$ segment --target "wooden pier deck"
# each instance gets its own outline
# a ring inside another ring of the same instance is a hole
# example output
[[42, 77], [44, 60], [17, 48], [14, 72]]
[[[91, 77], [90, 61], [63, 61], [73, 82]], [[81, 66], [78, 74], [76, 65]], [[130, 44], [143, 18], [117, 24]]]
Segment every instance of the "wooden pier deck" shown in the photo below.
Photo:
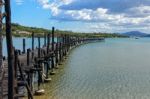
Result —
[[[102, 38], [88, 38], [66, 34], [59, 35], [59, 36], [54, 34], [55, 30], [53, 26], [51, 33], [47, 33], [45, 37], [44, 38], [44, 45], [41, 45], [41, 40], [39, 36], [38, 39], [38, 46], [36, 49], [34, 44], [35, 42], [34, 32], [32, 35], [32, 48], [26, 50], [26, 42], [24, 38], [23, 41], [23, 47], [22, 51], [13, 47], [13, 43], [12, 34], [11, 29], [12, 31], [11, 24], [11, 6], [10, 0], [0, 0], [0, 33], [0, 50], [2, 50], [2, 36], [3, 20], [5, 23], [5, 29], [8, 57], [2, 62], [0, 62], [0, 99], [19, 99], [24, 96], [28, 96], [28, 99], [33, 99], [33, 95], [36, 94], [40, 94], [44, 93], [44, 89], [39, 88], [43, 82], [49, 80], [50, 74], [55, 74], [55, 68], [56, 70], [58, 64], [60, 63], [70, 50], [72, 48], [77, 46], [81, 44], [87, 43], [95, 41], [100, 41], [104, 39]], [[33, 85], [35, 81], [33, 80], [36, 79], [38, 80], [36, 82], [38, 86], [38, 88], [39, 89], [35, 90]], [[56, 37], [57, 41], [54, 41]], [[1, 51], [0, 54], [2, 56], [2, 52]], [[0, 61], [2, 58], [0, 55], [0, 59], [1, 57]], [[24, 91], [26, 93], [21, 93]], [[32, 76], [35, 75], [37, 76]]]
[[[14, 62], [14, 78], [13, 80], [14, 84], [14, 88], [15, 92], [14, 95], [15, 99], [20, 98], [18, 97], [28, 96], [28, 99], [33, 99], [33, 95], [36, 94], [37, 89], [36, 91], [33, 87], [33, 78], [33, 74], [38, 74], [37, 78], [34, 78], [34, 79], [38, 79], [37, 81], [39, 88], [38, 90], [41, 90], [40, 87], [44, 80], [49, 79], [50, 75], [48, 74], [55, 74], [54, 71], [55, 68], [57, 68], [57, 66], [69, 52], [71, 48], [78, 46], [78, 45], [87, 43], [92, 42], [104, 40], [103, 38], [86, 38], [76, 37], [72, 37], [68, 35], [64, 35], [57, 37], [56, 36], [54, 37], [54, 32], [53, 32], [51, 37], [48, 34], [46, 38], [44, 38], [45, 43], [41, 47], [40, 37], [38, 40], [38, 48], [35, 48], [34, 43], [34, 36], [33, 34], [32, 41], [32, 49], [27, 49], [27, 52], [25, 49], [25, 43], [24, 39], [23, 42], [24, 48], [22, 53], [19, 49], [15, 49], [14, 56], [15, 61]], [[1, 69], [0, 80], [0, 92], [1, 96], [0, 99], [7, 99], [8, 97], [8, 69], [7, 60], [4, 60], [3, 63], [3, 69]], [[24, 94], [20, 94], [20, 87], [21, 87], [24, 86], [23, 90], [27, 90], [25, 91], [26, 93]], [[54, 42], [54, 38], [56, 38], [57, 38], [57, 42]], [[50, 43], [50, 38], [51, 38], [51, 42]]]

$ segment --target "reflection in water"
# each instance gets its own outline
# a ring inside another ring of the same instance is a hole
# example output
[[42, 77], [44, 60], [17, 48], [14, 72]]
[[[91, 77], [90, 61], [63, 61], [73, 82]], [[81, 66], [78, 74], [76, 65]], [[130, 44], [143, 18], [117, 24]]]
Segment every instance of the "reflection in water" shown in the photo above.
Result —
[[79, 47], [74, 49], [70, 54], [64, 66], [61, 66], [59, 70], [57, 70], [58, 73], [56, 75], [52, 76], [52, 82], [47, 84], [42, 85], [46, 88], [46, 94], [43, 96], [39, 96], [35, 98], [38, 99], [149, 99], [150, 95], [150, 60], [149, 62], [150, 56], [150, 39], [146, 38], [135, 39], [131, 39], [127, 38], [129, 39], [108, 39], [107, 38], [105, 42], [102, 42], [92, 43], [80, 46]]

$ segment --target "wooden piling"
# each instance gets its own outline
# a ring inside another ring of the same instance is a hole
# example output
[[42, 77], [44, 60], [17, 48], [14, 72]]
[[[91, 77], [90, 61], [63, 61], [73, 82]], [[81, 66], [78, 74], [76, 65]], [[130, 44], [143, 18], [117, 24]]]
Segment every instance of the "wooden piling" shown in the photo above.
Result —
[[58, 48], [59, 44], [58, 46], [59, 40], [58, 42], [58, 37], [56, 37], [57, 40], [55, 50], [55, 59], [56, 67], [54, 68], [58, 69]]
[[44, 46], [46, 46], [46, 33], [44, 33]]
[[62, 39], [60, 35], [59, 40], [59, 49], [58, 47], [59, 51], [59, 65], [62, 60], [62, 43], [61, 39]]
[[41, 55], [41, 48], [40, 50], [41, 46], [40, 37], [38, 37], [38, 56], [40, 59]]
[[34, 57], [34, 31], [32, 34], [32, 60]]
[[54, 74], [54, 67], [55, 69], [54, 62], [54, 27], [52, 27], [52, 51], [53, 55], [51, 57], [51, 64], [52, 70], [51, 74]]
[[6, 25], [6, 37], [7, 45], [8, 59], [8, 99], [14, 99], [14, 93], [15, 95], [14, 86], [14, 52], [12, 39], [11, 24], [11, 13], [10, 0], [5, 0], [5, 5], [6, 19], [5, 17]]
[[31, 65], [30, 64], [30, 49], [27, 49], [27, 66]]
[[[31, 82], [32, 72], [31, 74], [30, 70], [26, 72], [27, 76], [27, 81], [31, 91], [32, 88], [30, 87], [32, 87]], [[30, 64], [30, 49], [27, 49], [27, 65], [29, 68]], [[28, 90], [28, 99], [30, 99], [30, 94]]]
[[49, 52], [50, 46], [50, 34], [48, 34], [47, 37], [47, 54]]
[[54, 51], [54, 42], [55, 44], [54, 39], [54, 33], [55, 29], [56, 28], [52, 27], [52, 51]]
[[[32, 35], [32, 53], [36, 52], [34, 57], [35, 61], [34, 62], [30, 60], [31, 58], [30, 59], [31, 54], [30, 49], [27, 49], [27, 53], [25, 53], [25, 47], [23, 47], [23, 52], [26, 54], [21, 55], [17, 49], [15, 52], [15, 58], [14, 55], [14, 49], [12, 46], [11, 30], [7, 27], [10, 27], [10, 21], [11, 20], [7, 19], [6, 29], [7, 33], [6, 35], [7, 39], [8, 55], [8, 84], [9, 82], [8, 89], [8, 99], [17, 99], [20, 95], [17, 93], [19, 92], [18, 89], [19, 86], [25, 86], [26, 90], [27, 88], [28, 99], [33, 99], [32, 93], [33, 89], [32, 91], [33, 85], [32, 87], [33, 78], [32, 80], [33, 75], [31, 75], [35, 72], [39, 73], [38, 74], [38, 89], [40, 90], [35, 91], [38, 93], [44, 92], [42, 88], [42, 91], [40, 88], [40, 84], [41, 84], [43, 79], [42, 78], [43, 74], [41, 73], [44, 71], [48, 72], [46, 73], [46, 77], [44, 76], [45, 81], [49, 81], [52, 80], [48, 78], [48, 75], [50, 67], [50, 60], [51, 62], [51, 67], [52, 71], [51, 74], [55, 74], [54, 69], [58, 63], [60, 63], [62, 60], [70, 50], [72, 48], [77, 46], [83, 42], [85, 43], [91, 41], [97, 40], [98, 39], [88, 38], [84, 38], [67, 35], [61, 35], [58, 37], [57, 38], [57, 42], [55, 42], [55, 37], [56, 37], [54, 33], [54, 26], [52, 29], [52, 37], [51, 41], [52, 43], [50, 43], [50, 34], [47, 35], [47, 41], [45, 35], [44, 45], [47, 43], [47, 47], [46, 47], [42, 45], [41, 44], [40, 37], [38, 37], [38, 49], [34, 49], [34, 32]], [[46, 70], [42, 67], [42, 63], [46, 65]], [[46, 55], [46, 51], [47, 49], [47, 53]], [[33, 60], [33, 56], [32, 54], [32, 58]], [[22, 41], [25, 42], [25, 40]], [[22, 44], [25, 45], [25, 43]], [[27, 79], [25, 78], [26, 76], [27, 78]], [[17, 85], [16, 83], [17, 81]]]
[[[3, 53], [2, 49], [3, 41], [2, 28], [2, 24], [3, 26], [2, 21], [3, 17], [1, 16], [0, 18], [0, 69], [2, 67], [3, 59]], [[2, 7], [4, 6], [0, 5], [0, 16], [1, 14], [2, 16]], [[3, 3], [2, 0], [0, 0], [1, 5]]]
[[24, 37], [23, 42], [23, 54], [27, 53], [26, 52], [26, 41]]

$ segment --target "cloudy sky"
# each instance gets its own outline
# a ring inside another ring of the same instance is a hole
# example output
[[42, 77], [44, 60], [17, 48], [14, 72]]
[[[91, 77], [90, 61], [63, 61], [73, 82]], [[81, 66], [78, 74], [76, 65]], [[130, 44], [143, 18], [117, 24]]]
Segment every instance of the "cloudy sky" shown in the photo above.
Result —
[[150, 0], [12, 0], [12, 20], [13, 22], [28, 26], [33, 26], [46, 28], [50, 29], [54, 25], [57, 29], [68, 30], [83, 32], [103, 32], [120, 33], [130, 31], [138, 31], [145, 32], [150, 34]]

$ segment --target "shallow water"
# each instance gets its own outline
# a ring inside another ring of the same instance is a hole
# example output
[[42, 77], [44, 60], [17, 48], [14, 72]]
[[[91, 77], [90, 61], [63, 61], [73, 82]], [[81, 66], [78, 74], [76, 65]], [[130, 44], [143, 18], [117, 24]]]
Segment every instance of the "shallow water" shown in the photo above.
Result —
[[43, 87], [46, 88], [46, 95], [34, 98], [39, 99], [150, 99], [150, 43], [150, 38], [142, 38], [138, 39], [128, 38], [123, 39], [107, 39], [103, 42], [91, 43], [80, 46], [72, 50], [63, 66], [61, 66], [56, 75], [52, 76], [52, 83], [44, 84]]
[[[30, 48], [31, 50], [32, 48], [32, 38], [22, 37], [15, 37], [11, 38], [13, 39], [13, 47], [14, 45], [15, 49], [18, 49], [22, 51], [23, 51], [23, 40], [24, 38], [26, 43], [25, 46], [26, 44], [25, 48], [26, 50]], [[3, 41], [3, 56], [6, 56], [7, 58], [7, 48], [6, 43], [6, 39], [4, 36]], [[36, 36], [34, 39], [34, 46], [35, 48], [38, 47], [38, 39]], [[44, 44], [44, 38], [40, 38], [40, 40], [41, 48]], [[55, 40], [54, 38], [55, 42], [57, 41], [56, 37]], [[50, 39], [51, 41], [51, 38]]]
[[[31, 50], [32, 46], [32, 39], [31, 38], [23, 37], [13, 37], [13, 46], [17, 49], [21, 49], [19, 50], [23, 51], [23, 39], [27, 40], [26, 41], [26, 49], [30, 48]], [[7, 58], [7, 48], [6, 43], [6, 39], [4, 36], [3, 41], [3, 56], [6, 56]], [[35, 42], [34, 43], [36, 48], [38, 45], [38, 40], [39, 39], [35, 38]], [[41, 45], [43, 45], [44, 44], [44, 40], [42, 37], [41, 39]], [[41, 46], [41, 47], [42, 47], [43, 46]]]

